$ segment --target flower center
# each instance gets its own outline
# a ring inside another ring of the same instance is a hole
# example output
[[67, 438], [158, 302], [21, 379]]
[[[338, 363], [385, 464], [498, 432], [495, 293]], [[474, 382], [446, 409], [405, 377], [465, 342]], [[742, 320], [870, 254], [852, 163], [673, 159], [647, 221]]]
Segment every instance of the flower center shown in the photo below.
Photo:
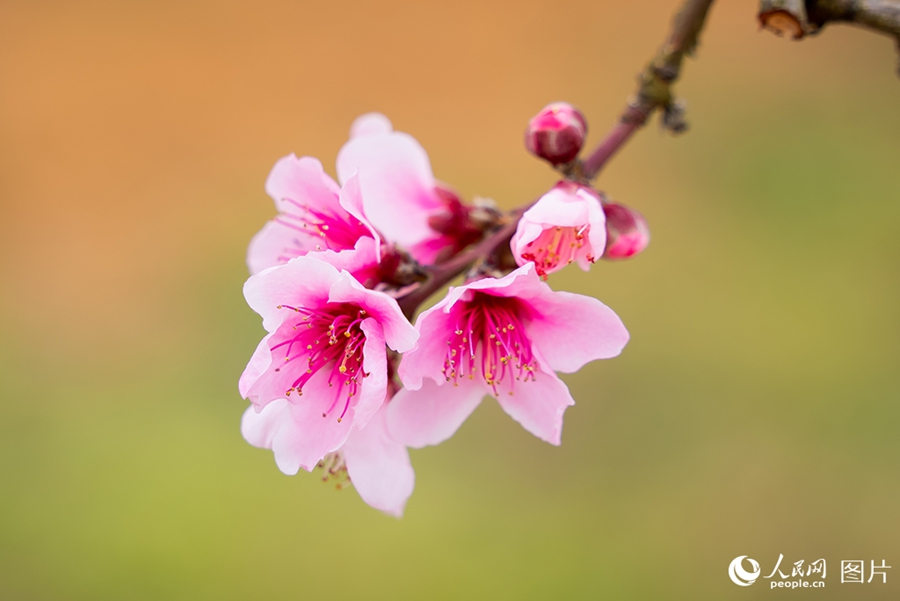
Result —
[[[340, 400], [344, 401], [338, 421], [340, 422], [348, 410], [351, 399], [359, 390], [361, 379], [370, 375], [363, 370], [363, 349], [366, 338], [360, 326], [367, 317], [366, 311], [355, 306], [343, 303], [330, 303], [323, 308], [317, 309], [279, 305], [279, 309], [291, 310], [304, 316], [294, 323], [287, 339], [271, 347], [272, 352], [284, 348], [284, 362], [289, 363], [305, 359], [306, 368], [284, 393], [288, 396], [295, 392], [302, 397], [304, 385], [318, 372], [324, 370], [328, 375], [327, 382], [329, 387], [337, 386], [336, 396], [328, 409], [323, 414], [324, 418], [337, 407]], [[282, 371], [280, 366], [275, 372]]]
[[479, 372], [486, 383], [492, 387], [495, 396], [499, 395], [499, 388], [504, 382], [508, 383], [509, 394], [513, 394], [514, 382], [518, 380], [530, 381], [535, 379], [536, 364], [521, 316], [526, 312], [520, 302], [513, 298], [497, 297], [480, 292], [475, 292], [473, 299], [461, 306], [456, 315], [456, 327], [448, 343], [443, 372], [447, 380], [456, 382], [460, 377], [474, 378]]
[[[353, 249], [358, 239], [364, 236], [371, 237], [371, 233], [364, 224], [350, 214], [343, 211], [333, 212], [327, 209], [315, 209], [288, 198], [282, 199], [297, 208], [297, 212], [283, 212], [274, 221], [307, 236], [315, 238], [314, 242], [316, 251], [329, 250], [339, 251]], [[308, 242], [298, 238], [294, 243], [300, 248], [295, 249], [287, 248], [284, 255], [280, 258], [286, 261], [296, 256], [308, 247]]]
[[[534, 262], [538, 274], [545, 278], [548, 273], [553, 271], [563, 263], [568, 264], [574, 261], [585, 244], [585, 238], [589, 230], [589, 224], [578, 227], [569, 227], [557, 226], [545, 229], [541, 233], [536, 239], [526, 245], [528, 250], [521, 255], [525, 260]], [[594, 262], [595, 258], [588, 254], [588, 260]]]

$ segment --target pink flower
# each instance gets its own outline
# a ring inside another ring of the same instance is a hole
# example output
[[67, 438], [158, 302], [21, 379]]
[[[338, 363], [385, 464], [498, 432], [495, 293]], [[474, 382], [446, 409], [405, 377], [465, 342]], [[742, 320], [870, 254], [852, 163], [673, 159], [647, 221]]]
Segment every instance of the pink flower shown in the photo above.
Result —
[[[329, 453], [316, 465], [323, 469], [323, 479], [327, 481], [331, 476], [338, 480], [338, 487], [343, 488], [350, 481], [367, 504], [399, 518], [414, 487], [414, 475], [406, 447], [392, 440], [386, 428], [386, 408], [381, 408], [362, 430], [354, 429], [339, 448]], [[301, 466], [297, 458], [310, 436], [301, 407], [284, 398], [268, 404], [260, 413], [252, 406], [245, 411], [240, 428], [246, 441], [255, 446], [273, 450], [277, 466], [288, 475], [295, 475]]]
[[446, 297], [434, 307], [422, 313], [416, 324], [421, 336], [415, 349], [405, 354], [398, 372], [406, 388], [397, 393], [387, 410], [391, 432], [398, 441], [413, 447], [436, 444], [450, 437], [487, 394], [495, 396], [503, 409], [531, 433], [552, 444], [560, 444], [563, 413], [574, 402], [566, 386], [553, 371], [574, 372], [591, 360], [615, 357], [620, 353], [629, 337], [625, 327], [613, 311], [594, 298], [570, 293], [552, 291], [536, 274], [530, 263], [501, 278], [484, 278], [459, 287], [451, 287]]
[[338, 152], [337, 171], [339, 181], [346, 183], [355, 174], [359, 179], [363, 211], [375, 228], [388, 240], [401, 246], [422, 263], [433, 263], [443, 249], [454, 243], [453, 232], [437, 232], [428, 221], [433, 215], [451, 212], [457, 207], [439, 190], [426, 152], [416, 140], [407, 134], [393, 131], [390, 122], [383, 115], [372, 113], [357, 118], [351, 129], [352, 139]]
[[530, 261], [534, 262], [538, 274], [542, 277], [559, 270], [574, 261], [586, 272], [591, 264], [603, 254], [606, 242], [605, 216], [600, 199], [590, 188], [569, 182], [560, 182], [522, 215], [515, 234], [511, 241], [511, 249], [518, 265], [523, 265]]
[[408, 350], [416, 343], [418, 333], [403, 315], [396, 301], [384, 293], [366, 289], [348, 273], [312, 256], [294, 258], [284, 265], [268, 269], [250, 278], [245, 285], [244, 294], [250, 306], [261, 315], [267, 334], [259, 344], [239, 382], [240, 393], [260, 411], [269, 404], [283, 399], [290, 402], [292, 418], [304, 433], [303, 438], [282, 451], [281, 465], [310, 470], [326, 454], [338, 450], [354, 428], [361, 429], [382, 405], [386, 397], [388, 374], [385, 344], [399, 353]]
[[342, 189], [325, 173], [319, 160], [308, 157], [298, 158], [293, 154], [278, 160], [268, 178], [265, 191], [273, 198], [279, 214], [254, 236], [248, 250], [248, 265], [253, 275], [269, 267], [286, 263], [290, 259], [313, 252], [355, 250], [360, 240], [368, 240], [363, 247], [367, 259], [377, 262], [380, 257], [380, 238], [375, 230], [364, 217], [358, 182], [355, 178], [350, 178]]
[[[253, 274], [296, 257], [315, 252], [363, 252], [353, 262], [361, 271], [352, 273], [361, 280], [378, 278], [373, 269], [381, 259], [383, 241], [401, 246], [422, 263], [433, 263], [448, 246], [457, 251], [481, 235], [468, 224], [466, 210], [455, 195], [435, 181], [427, 154], [411, 135], [393, 131], [390, 121], [380, 113], [369, 113], [355, 120], [351, 128], [351, 138], [340, 151], [336, 165], [341, 187], [326, 174], [318, 159], [290, 155], [277, 162], [266, 183], [266, 191], [274, 200], [279, 214], [252, 239], [248, 252], [248, 266]], [[430, 225], [437, 217], [440, 227]]]

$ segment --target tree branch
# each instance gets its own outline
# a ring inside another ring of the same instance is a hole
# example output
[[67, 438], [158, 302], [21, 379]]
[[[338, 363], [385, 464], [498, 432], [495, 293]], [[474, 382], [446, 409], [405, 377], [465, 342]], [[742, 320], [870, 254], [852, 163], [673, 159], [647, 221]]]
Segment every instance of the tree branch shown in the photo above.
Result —
[[795, 39], [800, 39], [808, 32], [809, 26], [806, 8], [804, 0], [761, 0], [758, 16], [761, 26], [781, 36], [789, 36]]
[[[567, 167], [576, 170], [571, 174], [577, 179], [591, 179], [627, 139], [644, 124], [656, 109], [663, 109], [663, 126], [676, 133], [687, 128], [682, 118], [683, 111], [671, 94], [671, 85], [678, 77], [684, 56], [693, 52], [711, 4], [715, 0], [687, 0], [676, 15], [668, 38], [653, 60], [640, 76], [638, 91], [610, 133], [582, 163], [572, 164]], [[481, 260], [489, 259], [502, 246], [509, 243], [522, 215], [533, 203], [530, 203], [509, 213], [505, 222], [479, 242], [441, 264], [424, 267], [428, 278], [399, 298], [398, 302], [405, 315], [411, 319], [420, 305], [441, 288]]]
[[407, 318], [411, 320], [419, 306], [432, 295], [452, 280], [466, 271], [480, 259], [485, 259], [489, 257], [500, 247], [504, 244], [508, 244], [516, 230], [521, 216], [534, 203], [530, 203], [511, 212], [506, 222], [478, 243], [444, 262], [433, 266], [428, 266], [424, 268], [428, 275], [427, 280], [397, 300]]
[[889, 35], [896, 40], [900, 52], [900, 1], [894, 0], [804, 0], [760, 0], [759, 21], [765, 27], [778, 33], [792, 33], [795, 39], [800, 39], [806, 35], [816, 33], [829, 23], [840, 22], [853, 24]]
[[674, 133], [684, 131], [687, 126], [683, 118], [683, 109], [674, 98], [670, 87], [678, 78], [684, 56], [692, 53], [697, 44], [698, 38], [713, 0], [686, 0], [674, 19], [669, 36], [654, 58], [640, 76], [637, 93], [608, 135], [582, 162], [581, 174], [586, 181], [594, 178], [605, 164], [636, 130], [644, 124], [656, 109], [664, 110], [662, 126]]

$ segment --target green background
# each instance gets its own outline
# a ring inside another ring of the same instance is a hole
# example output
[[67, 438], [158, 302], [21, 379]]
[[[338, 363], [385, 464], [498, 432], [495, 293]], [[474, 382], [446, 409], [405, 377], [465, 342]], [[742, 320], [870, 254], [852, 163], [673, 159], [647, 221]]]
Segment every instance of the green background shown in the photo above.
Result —
[[[366, 507], [353, 490], [337, 492], [311, 475], [283, 476], [268, 452], [251, 447], [240, 438], [237, 379], [263, 331], [241, 297], [246, 243], [274, 210], [261, 187], [272, 163], [287, 152], [320, 156], [328, 171], [355, 115], [379, 109], [425, 145], [437, 176], [470, 197], [486, 195], [511, 208], [552, 186], [553, 173], [524, 152], [520, 136], [529, 117], [548, 101], [565, 99], [585, 110], [596, 142], [623, 107], [637, 72], [661, 42], [677, 2], [358, 3], [262, 2], [65, 3], [0, 1], [0, 435], [0, 599], [768, 599], [896, 599], [900, 593], [900, 443], [896, 434], [900, 411], [900, 199], [897, 59], [889, 39], [841, 26], [796, 44], [757, 30], [753, 1], [715, 5], [697, 59], [689, 62], [677, 90], [687, 101], [691, 132], [674, 139], [651, 125], [626, 146], [597, 182], [611, 197], [644, 211], [654, 235], [650, 248], [632, 262], [598, 263], [588, 275], [572, 268], [550, 278], [553, 287], [595, 295], [618, 312], [633, 336], [623, 355], [565, 377], [578, 403], [567, 412], [561, 448], [539, 442], [487, 401], [448, 443], [411, 453], [418, 481], [402, 521]], [[756, 558], [767, 575], [781, 553], [786, 563], [827, 558], [826, 589], [770, 592], [767, 579], [743, 590], [727, 580], [727, 565], [738, 554]], [[841, 559], [887, 560], [888, 584], [839, 584]]]

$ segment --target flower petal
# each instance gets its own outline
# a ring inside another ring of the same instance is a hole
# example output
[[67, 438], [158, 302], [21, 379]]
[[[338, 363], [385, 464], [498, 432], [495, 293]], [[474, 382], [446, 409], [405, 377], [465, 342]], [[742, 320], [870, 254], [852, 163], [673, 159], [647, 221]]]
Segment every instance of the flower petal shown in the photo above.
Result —
[[269, 268], [258, 274], [251, 276], [244, 285], [244, 296], [251, 308], [263, 317], [263, 327], [271, 333], [281, 324], [288, 312], [277, 307], [284, 304], [312, 307], [318, 306], [327, 300], [329, 290], [339, 276], [339, 272], [331, 265], [310, 255], [292, 259], [286, 264]]
[[428, 224], [428, 217], [442, 205], [435, 191], [435, 182], [427, 154], [415, 139], [406, 134], [394, 132], [381, 134], [363, 135], [352, 139], [340, 150], [337, 161], [338, 180], [345, 182], [357, 172], [366, 215], [375, 228], [388, 239], [408, 248], [438, 235]]
[[360, 327], [366, 337], [363, 349], [363, 371], [367, 374], [362, 380], [360, 388], [360, 394], [354, 409], [354, 424], [356, 428], [363, 428], [369, 420], [383, 405], [387, 391], [387, 361], [384, 337], [381, 325], [373, 318], [368, 318], [363, 321]]
[[588, 207], [585, 201], [590, 195], [586, 192], [582, 194], [572, 191], [566, 187], [554, 187], [543, 196], [523, 214], [522, 221], [538, 224], [544, 226], [559, 226], [568, 227], [581, 225], [588, 222]]
[[528, 327], [528, 334], [534, 346], [540, 350], [550, 368], [566, 373], [573, 373], [590, 361], [618, 356], [629, 340], [629, 334], [621, 320], [611, 309], [595, 298], [567, 292], [553, 291], [547, 286], [537, 298], [532, 298], [529, 302], [534, 313]]
[[[258, 345], [240, 378], [239, 383], [239, 391], [243, 398], [250, 400], [256, 404], [250, 397], [252, 390], [258, 381], [264, 376], [271, 365], [273, 360], [269, 344], [273, 334], [269, 334], [264, 337]], [[281, 391], [287, 390], [288, 386]]]
[[356, 243], [354, 249], [341, 251], [327, 250], [313, 252], [308, 255], [312, 258], [323, 261], [333, 266], [337, 271], [347, 271], [359, 282], [361, 278], [357, 275], [376, 271], [378, 267], [377, 250], [377, 240], [367, 237], [361, 237]]
[[541, 287], [550, 288], [538, 277], [533, 262], [529, 262], [500, 278], [489, 277], [474, 281], [459, 287], [451, 287], [447, 293], [445, 311], [449, 311], [456, 302], [465, 296], [470, 291], [481, 291], [498, 297], [516, 297], [529, 298], [540, 293]]
[[251, 240], [248, 248], [247, 263], [251, 275], [255, 275], [268, 268], [282, 264], [295, 256], [299, 256], [303, 251], [303, 240], [297, 236], [297, 232], [277, 221], [271, 219]]
[[[592, 255], [595, 260], [599, 259], [602, 255], [605, 249], [607, 236], [606, 217], [601, 203], [598, 198], [597, 201], [588, 203], [588, 222], [590, 226], [587, 236]], [[586, 257], [583, 256], [579, 258], [579, 264], [582, 269], [586, 271], [590, 268]], [[591, 200], [595, 200], [592, 196]]]
[[292, 154], [277, 160], [265, 184], [266, 193], [274, 200], [279, 212], [295, 212], [297, 207], [296, 203], [316, 208], [326, 208], [332, 211], [337, 208], [340, 188], [331, 177], [326, 174], [319, 160], [311, 157], [299, 158]]
[[565, 409], [575, 403], [566, 385], [553, 372], [539, 371], [536, 375], [536, 380], [518, 383], [512, 395], [501, 394], [497, 399], [503, 410], [528, 431], [539, 438], [553, 445], [559, 445], [561, 441], [561, 433]]
[[283, 472], [289, 475], [296, 474], [301, 467], [310, 472], [326, 454], [337, 450], [343, 445], [352, 430], [354, 407], [350, 407], [344, 419], [339, 422], [338, 418], [343, 408], [345, 390], [340, 386], [330, 387], [327, 382], [327, 375], [324, 371], [316, 374], [304, 387], [303, 396], [290, 400], [288, 413], [283, 424], [273, 439], [272, 447], [278, 467]]
[[362, 115], [355, 119], [350, 130], [350, 138], [353, 138], [366, 135], [381, 134], [388, 133], [393, 131], [392, 125], [390, 121], [385, 115], [375, 112], [370, 112]]
[[447, 352], [447, 342], [451, 337], [454, 330], [454, 318], [445, 312], [448, 302], [447, 296], [436, 305], [421, 313], [416, 322], [416, 327], [420, 334], [418, 341], [412, 350], [404, 354], [398, 372], [400, 378], [406, 388], [414, 390], [420, 389], [423, 385], [423, 378], [429, 377], [437, 382], [444, 378], [442, 369], [445, 356]]
[[273, 441], [281, 427], [289, 418], [289, 402], [283, 399], [271, 403], [265, 410], [260, 412], [252, 405], [245, 410], [241, 420], [241, 433], [245, 440], [250, 444], [258, 448], [271, 449]]
[[480, 403], [486, 392], [484, 382], [461, 377], [457, 385], [451, 382], [443, 382], [439, 384], [430, 378], [426, 378], [420, 390], [401, 389], [387, 405], [388, 425], [390, 432], [394, 439], [409, 447], [418, 448], [438, 444], [448, 439], [454, 434]]
[[379, 234], [368, 221], [365, 216], [364, 210], [358, 177], [354, 175], [346, 181], [340, 192], [340, 204], [351, 216], [359, 221], [370, 233], [375, 242], [376, 263], [381, 261], [381, 240]]
[[403, 314], [395, 299], [382, 292], [366, 289], [347, 272], [342, 272], [331, 288], [328, 301], [335, 302], [349, 302], [358, 305], [378, 320], [383, 329], [385, 341], [389, 347], [398, 352], [406, 352], [414, 346], [419, 336], [418, 332], [409, 322]]
[[354, 432], [347, 440], [343, 447], [344, 456], [351, 481], [364, 501], [371, 506], [397, 517], [402, 515], [406, 502], [414, 488], [415, 475], [410, 462], [407, 449], [389, 436], [385, 422], [385, 410], [375, 414], [364, 429]]

